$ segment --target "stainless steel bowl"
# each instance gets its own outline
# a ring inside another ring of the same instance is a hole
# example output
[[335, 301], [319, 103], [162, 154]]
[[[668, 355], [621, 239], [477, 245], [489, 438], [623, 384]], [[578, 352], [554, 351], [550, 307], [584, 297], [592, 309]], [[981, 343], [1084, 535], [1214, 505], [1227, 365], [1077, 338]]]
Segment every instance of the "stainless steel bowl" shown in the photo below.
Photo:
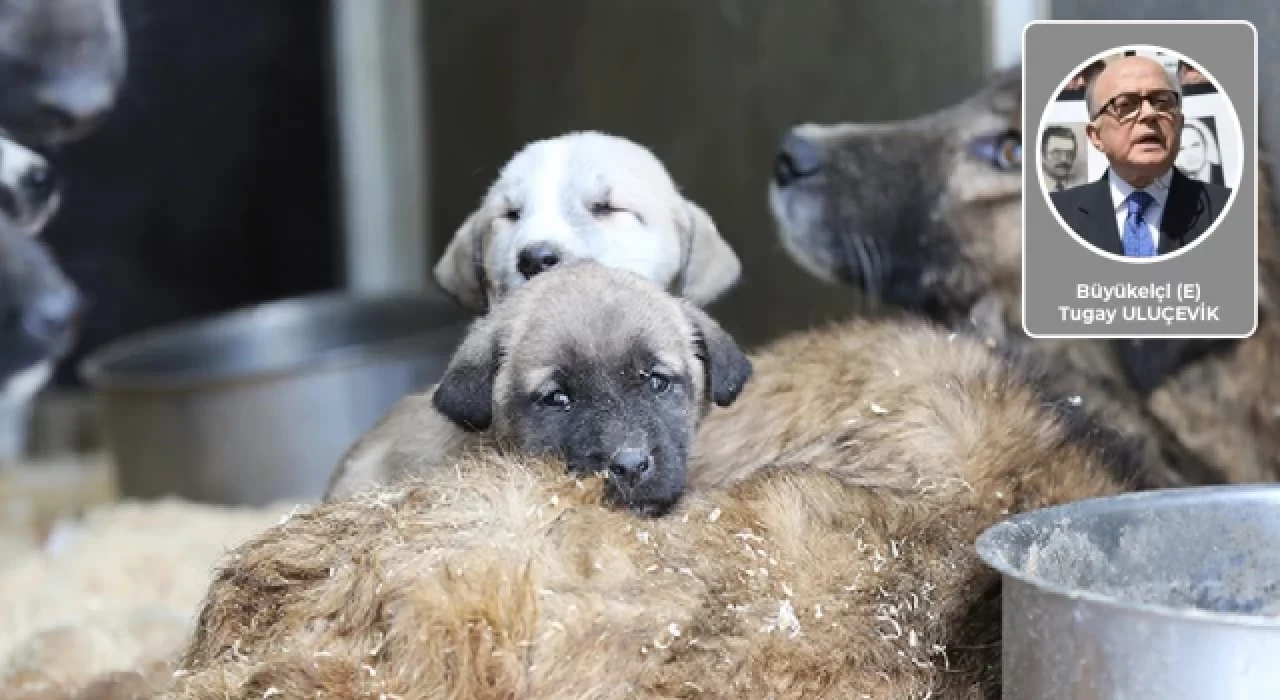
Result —
[[281, 499], [317, 500], [333, 468], [344, 451], [400, 398], [437, 381], [471, 318], [443, 296], [398, 295], [367, 297], [338, 293], [290, 299], [147, 332], [111, 343], [89, 356], [82, 365], [83, 376], [95, 390], [108, 446], [116, 464], [122, 496], [148, 498], [169, 494], [211, 503], [258, 505]]
[[1003, 575], [1003, 689], [1005, 698], [1074, 699], [1082, 698], [1188, 700], [1280, 697], [1280, 515], [1280, 485], [1210, 487], [1148, 492], [1089, 500], [1026, 513], [993, 526], [977, 539], [978, 556]]

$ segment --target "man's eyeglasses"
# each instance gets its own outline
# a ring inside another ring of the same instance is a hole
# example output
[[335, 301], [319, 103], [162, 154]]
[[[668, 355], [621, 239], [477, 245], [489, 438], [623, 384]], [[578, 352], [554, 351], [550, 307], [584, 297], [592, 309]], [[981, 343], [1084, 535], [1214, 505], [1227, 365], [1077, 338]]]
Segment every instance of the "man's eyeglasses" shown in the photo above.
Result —
[[1108, 112], [1118, 120], [1123, 121], [1133, 118], [1138, 114], [1144, 101], [1149, 102], [1154, 110], [1162, 113], [1174, 111], [1180, 106], [1180, 95], [1175, 91], [1166, 89], [1152, 91], [1144, 95], [1136, 92], [1129, 92], [1117, 94], [1101, 107], [1091, 118], [1095, 119], [1103, 113]]

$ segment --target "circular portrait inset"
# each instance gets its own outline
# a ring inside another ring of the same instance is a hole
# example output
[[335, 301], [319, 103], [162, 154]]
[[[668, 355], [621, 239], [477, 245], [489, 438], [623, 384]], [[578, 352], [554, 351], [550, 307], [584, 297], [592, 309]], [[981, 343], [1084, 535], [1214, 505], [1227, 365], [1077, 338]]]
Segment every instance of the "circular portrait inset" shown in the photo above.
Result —
[[1138, 263], [1157, 261], [1180, 255], [1210, 236], [1232, 203], [1241, 178], [1243, 150], [1241, 125], [1232, 103], [1209, 72], [1191, 58], [1157, 46], [1119, 47], [1082, 61], [1070, 75], [1064, 76], [1056, 95], [1042, 117], [1037, 141], [1040, 183], [1052, 211], [1068, 235], [1099, 254], [1112, 259]]

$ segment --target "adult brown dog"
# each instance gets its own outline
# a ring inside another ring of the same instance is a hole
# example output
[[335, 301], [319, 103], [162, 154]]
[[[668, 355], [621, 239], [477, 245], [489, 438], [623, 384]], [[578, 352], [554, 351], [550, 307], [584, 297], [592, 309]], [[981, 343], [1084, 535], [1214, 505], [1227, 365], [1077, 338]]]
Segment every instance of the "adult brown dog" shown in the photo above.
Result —
[[1131, 341], [1028, 339], [1021, 326], [1021, 68], [1001, 72], [987, 87], [957, 105], [916, 119], [880, 124], [800, 125], [785, 135], [768, 196], [785, 247], [802, 266], [824, 280], [858, 287], [870, 297], [978, 335], [1013, 351], [1030, 353], [1057, 370], [1057, 384], [1100, 411], [1106, 423], [1143, 442], [1148, 467], [1170, 485], [1273, 480], [1280, 476], [1280, 254], [1272, 206], [1272, 178], [1266, 161], [1259, 172], [1260, 325], [1252, 338], [1232, 341], [1178, 340]]
[[999, 576], [977, 560], [971, 543], [980, 531], [1009, 513], [1149, 485], [1128, 445], [1072, 401], [1043, 392], [1034, 371], [1001, 359], [976, 339], [908, 321], [852, 321], [783, 339], [750, 357], [755, 371], [734, 405], [708, 413], [692, 453], [688, 492], [664, 518], [644, 518], [607, 506], [607, 482], [571, 476], [563, 463], [488, 451], [417, 468], [418, 476], [323, 504], [238, 548], [215, 578], [179, 672], [161, 698], [335, 697], [578, 698], [718, 698], [999, 697]]

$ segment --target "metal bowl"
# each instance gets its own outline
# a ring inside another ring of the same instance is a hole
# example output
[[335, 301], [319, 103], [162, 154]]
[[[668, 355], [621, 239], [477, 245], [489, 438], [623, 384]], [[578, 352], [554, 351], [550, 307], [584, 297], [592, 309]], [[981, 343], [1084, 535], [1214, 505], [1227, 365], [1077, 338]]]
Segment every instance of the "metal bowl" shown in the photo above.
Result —
[[976, 542], [978, 555], [1003, 576], [1003, 692], [1008, 698], [1102, 698], [1219, 699], [1276, 697], [1280, 690], [1280, 550], [1280, 486], [1227, 486], [1144, 492], [1083, 501], [1021, 514], [991, 527]]
[[122, 496], [152, 498], [169, 494], [204, 502], [258, 506], [282, 499], [317, 500], [335, 464], [348, 447], [402, 397], [437, 381], [471, 318], [446, 297], [418, 295], [359, 296], [329, 293], [280, 301], [150, 331], [108, 344], [86, 358], [80, 371], [96, 392], [107, 443], [115, 462]]

